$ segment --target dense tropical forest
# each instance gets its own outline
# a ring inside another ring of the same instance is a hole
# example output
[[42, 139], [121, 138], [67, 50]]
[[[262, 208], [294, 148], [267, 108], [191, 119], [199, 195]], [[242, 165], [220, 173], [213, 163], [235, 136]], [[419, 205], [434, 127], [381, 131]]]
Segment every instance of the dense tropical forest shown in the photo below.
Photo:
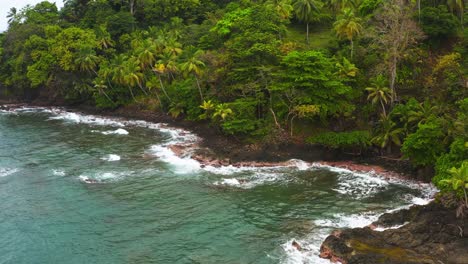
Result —
[[468, 31], [465, 26], [465, 3], [461, 0], [239, 0], [67, 0], [60, 11], [54, 3], [44, 1], [34, 6], [12, 7], [8, 15], [9, 29], [0, 36], [0, 86], [2, 97], [29, 101], [38, 99], [69, 104], [86, 104], [105, 109], [114, 109], [125, 106], [167, 114], [177, 118], [210, 122], [213, 128], [241, 140], [263, 144], [288, 141], [315, 144], [354, 153], [373, 151], [390, 158], [410, 160], [415, 167], [435, 169], [434, 183], [443, 190], [455, 190], [468, 202], [462, 191], [468, 190], [468, 91]]

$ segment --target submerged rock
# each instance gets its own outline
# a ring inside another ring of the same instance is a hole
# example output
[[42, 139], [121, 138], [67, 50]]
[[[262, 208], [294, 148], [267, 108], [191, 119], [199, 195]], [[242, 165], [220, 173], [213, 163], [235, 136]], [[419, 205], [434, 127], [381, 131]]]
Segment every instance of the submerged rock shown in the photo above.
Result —
[[293, 241], [292, 244], [292, 246], [298, 250], [298, 251], [302, 251], [302, 247], [297, 241]]
[[329, 259], [333, 262], [339, 261], [344, 264], [374, 264], [378, 263], [393, 264], [412, 264], [416, 263], [425, 264], [468, 264], [468, 218], [460, 219], [456, 218], [454, 210], [448, 209], [434, 202], [425, 206], [418, 206], [392, 213], [382, 215], [377, 222], [373, 223], [372, 226], [385, 227], [406, 224], [398, 229], [388, 229], [381, 232], [375, 231], [368, 227], [341, 230], [330, 235], [322, 244], [320, 257]]

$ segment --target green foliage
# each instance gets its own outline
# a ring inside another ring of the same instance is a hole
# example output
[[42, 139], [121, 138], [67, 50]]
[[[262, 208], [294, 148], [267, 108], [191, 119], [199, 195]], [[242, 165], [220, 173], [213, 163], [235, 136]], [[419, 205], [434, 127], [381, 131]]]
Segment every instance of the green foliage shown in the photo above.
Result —
[[377, 77], [372, 80], [371, 85], [373, 86], [365, 88], [365, 90], [369, 92], [367, 99], [371, 101], [373, 105], [374, 104], [380, 103], [382, 110], [383, 115], [386, 116], [386, 106], [389, 102], [391, 98], [392, 92], [388, 87], [386, 78], [382, 75], [378, 75]]
[[435, 165], [436, 173], [433, 181], [436, 186], [442, 190], [447, 190], [447, 187], [442, 181], [451, 177], [449, 170], [453, 167], [459, 167], [462, 163], [464, 161], [468, 160], [468, 146], [466, 146], [466, 141], [462, 138], [456, 138], [450, 146], [450, 151], [440, 156], [437, 160]]
[[439, 181], [440, 185], [446, 186], [448, 185], [451, 190], [463, 198], [461, 199], [462, 201], [459, 205], [456, 211], [457, 216], [464, 216], [466, 211], [468, 210], [468, 161], [466, 160], [458, 167], [453, 167], [448, 171], [451, 177], [449, 178], [443, 179]]
[[[63, 9], [59, 11], [53, 3], [45, 2], [23, 8], [12, 8], [8, 14], [9, 28], [0, 38], [0, 94], [28, 100], [47, 97], [53, 101], [66, 100], [71, 103], [85, 103], [102, 108], [112, 109], [132, 104], [147, 110], [167, 113], [176, 118], [195, 120], [205, 119], [221, 131], [241, 139], [254, 141], [286, 136], [284, 131], [299, 131], [298, 141], [318, 126], [329, 131], [352, 131], [326, 133], [311, 137], [309, 141], [347, 150], [368, 147], [372, 143], [388, 154], [400, 155], [400, 150], [417, 165], [436, 165], [436, 184], [441, 187], [440, 181], [452, 177], [448, 171], [453, 167], [459, 168], [466, 157], [468, 110], [466, 80], [468, 60], [468, 30], [460, 28], [464, 7], [459, 0], [424, 2], [420, 18], [411, 16], [415, 10], [414, 1], [380, 0], [264, 0], [260, 1], [240, 0], [163, 0], [95, 1], [67, 0]], [[429, 39], [420, 38], [419, 26], [423, 28]], [[303, 26], [307, 26], [307, 39], [304, 39]], [[440, 43], [440, 50], [430, 44]], [[372, 127], [372, 134], [363, 130]], [[349, 41], [349, 49], [342, 44]]]
[[451, 13], [448, 11], [447, 7], [443, 5], [439, 5], [438, 7], [426, 7], [421, 10], [421, 25], [424, 32], [430, 37], [437, 40], [440, 40], [445, 38], [454, 36], [457, 32], [458, 22], [457, 18]]
[[410, 159], [414, 164], [423, 166], [435, 164], [436, 160], [446, 151], [446, 145], [443, 143], [446, 136], [446, 132], [441, 119], [437, 118], [431, 120], [426, 123], [417, 125], [419, 126], [415, 133], [410, 134], [405, 140], [401, 149], [404, 156]]
[[257, 105], [256, 101], [252, 99], [238, 99], [232, 102], [223, 104], [223, 108], [228, 108], [232, 111], [231, 118], [227, 119], [222, 122], [221, 126], [224, 132], [228, 134], [235, 134], [246, 135], [255, 131], [261, 128], [262, 121], [255, 118], [255, 109]]
[[333, 149], [344, 148], [348, 149], [351, 148], [356, 148], [363, 149], [371, 145], [371, 137], [369, 131], [353, 131], [349, 132], [332, 132], [322, 133], [318, 135], [310, 137], [307, 140], [308, 143], [313, 144], [320, 144]]
[[337, 17], [337, 21], [333, 25], [335, 30], [338, 37], [349, 40], [351, 44], [351, 51], [350, 56], [352, 59], [353, 55], [354, 45], [353, 39], [358, 36], [362, 33], [363, 28], [361, 24], [362, 23], [362, 19], [354, 14], [353, 10], [349, 8], [343, 9], [341, 14]]
[[459, 168], [453, 167], [448, 171], [450, 173], [452, 177], [448, 179], [441, 180], [441, 184], [447, 184], [451, 185], [452, 189], [456, 191], [463, 189], [468, 189], [468, 161], [464, 161]]
[[388, 148], [388, 152], [391, 152], [391, 145], [401, 146], [401, 142], [405, 132], [403, 128], [399, 127], [389, 116], [382, 115], [375, 130], [373, 132], [373, 137], [371, 142], [381, 148], [381, 149]]
[[361, 3], [358, 8], [360, 15], [365, 16], [372, 15], [377, 8], [382, 4], [383, 0], [362, 0]]
[[106, 22], [109, 29], [109, 33], [113, 38], [117, 38], [124, 34], [127, 34], [132, 32], [135, 27], [135, 19], [129, 12], [119, 12], [111, 15]]
[[303, 105], [314, 105], [320, 107], [320, 115], [323, 117], [342, 114], [353, 111], [353, 106], [350, 102], [352, 98], [352, 91], [351, 87], [345, 84], [342, 79], [338, 77], [340, 70], [335, 59], [327, 57], [324, 53], [316, 51], [311, 51], [303, 52], [293, 51], [283, 58], [280, 71], [276, 75], [276, 80], [272, 88], [273, 92], [277, 92], [281, 94], [294, 104], [292, 106]]

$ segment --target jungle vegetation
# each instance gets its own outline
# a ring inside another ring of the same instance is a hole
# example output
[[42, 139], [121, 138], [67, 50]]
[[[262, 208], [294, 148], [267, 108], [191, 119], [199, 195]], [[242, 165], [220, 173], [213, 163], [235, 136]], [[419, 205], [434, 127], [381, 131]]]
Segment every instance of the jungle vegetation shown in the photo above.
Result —
[[465, 168], [468, 157], [468, 81], [467, 77], [468, 31], [465, 24], [465, 2], [460, 0], [208, 0], [67, 0], [60, 11], [54, 3], [44, 1], [34, 6], [12, 7], [8, 15], [9, 29], [0, 35], [0, 89], [2, 96], [30, 100], [45, 98], [50, 101], [63, 100], [69, 104], [86, 104], [106, 109], [130, 106], [166, 114], [178, 118], [211, 123], [213, 128], [241, 140], [265, 144], [289, 141], [324, 145], [328, 147], [356, 153], [371, 149], [383, 156], [409, 160], [417, 167], [435, 168], [434, 183], [443, 190], [453, 190], [464, 196], [468, 181]]

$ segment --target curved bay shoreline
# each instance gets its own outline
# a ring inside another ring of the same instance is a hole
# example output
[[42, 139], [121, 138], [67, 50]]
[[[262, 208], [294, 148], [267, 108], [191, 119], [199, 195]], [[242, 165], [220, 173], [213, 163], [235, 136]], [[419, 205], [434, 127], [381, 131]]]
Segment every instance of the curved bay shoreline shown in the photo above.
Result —
[[[455, 219], [455, 210], [444, 208], [433, 202], [425, 206], [414, 206], [410, 209], [382, 215], [379, 220], [369, 227], [334, 231], [324, 242], [321, 249], [321, 257], [345, 264], [390, 263], [402, 264], [407, 263], [448, 263], [459, 264], [468, 263], [468, 219]], [[158, 123], [165, 123], [192, 131], [200, 137], [201, 141], [191, 145], [175, 144], [168, 147], [179, 157], [189, 155], [203, 166], [265, 167], [276, 166], [288, 166], [290, 158], [296, 158], [310, 162], [317, 162], [322, 165], [333, 166], [359, 172], [375, 172], [387, 178], [400, 178], [415, 180], [416, 176], [407, 163], [403, 162], [399, 163], [374, 157], [357, 158], [344, 154], [327, 150], [319, 146], [290, 143], [279, 145], [264, 145], [245, 144], [232, 137], [223, 136], [220, 132], [206, 123], [175, 120], [166, 115], [132, 108], [122, 108], [115, 111], [104, 111], [85, 106], [71, 107], [65, 106], [68, 110], [82, 112], [88, 114], [143, 120]], [[382, 232], [374, 231], [373, 227], [378, 225], [384, 227], [399, 225], [404, 225], [396, 229], [389, 229]], [[52, 105], [36, 103], [38, 104], [12, 104], [2, 107], [35, 106], [48, 107]]]

